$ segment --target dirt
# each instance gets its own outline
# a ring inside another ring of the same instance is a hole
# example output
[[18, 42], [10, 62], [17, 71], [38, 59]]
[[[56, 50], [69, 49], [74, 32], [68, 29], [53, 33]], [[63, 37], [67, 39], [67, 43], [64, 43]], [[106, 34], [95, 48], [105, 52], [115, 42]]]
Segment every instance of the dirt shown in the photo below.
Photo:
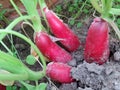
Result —
[[71, 73], [72, 77], [77, 81], [67, 84], [60, 84], [60, 86], [58, 86], [58, 89], [53, 86], [51, 86], [55, 88], [53, 89], [46, 89], [49, 90], [120, 90], [120, 41], [112, 35], [114, 35], [114, 34], [110, 32], [110, 55], [109, 59], [105, 64], [101, 65], [99, 65], [94, 63], [88, 64], [90, 63], [85, 62], [83, 55], [84, 50], [84, 46], [87, 33], [87, 31], [91, 22], [91, 21], [89, 18], [88, 24], [85, 25], [80, 28], [73, 27], [72, 29], [78, 36], [81, 42], [81, 45], [78, 50], [72, 53], [71, 53], [73, 57], [73, 60], [68, 63], [70, 65], [73, 67], [71, 71]]

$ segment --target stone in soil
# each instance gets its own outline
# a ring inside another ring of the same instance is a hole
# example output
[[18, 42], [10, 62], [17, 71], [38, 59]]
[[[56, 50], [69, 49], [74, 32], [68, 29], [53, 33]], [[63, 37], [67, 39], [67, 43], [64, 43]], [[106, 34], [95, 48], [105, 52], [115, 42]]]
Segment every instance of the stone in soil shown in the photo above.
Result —
[[118, 52], [117, 50], [114, 54], [114, 60], [116, 61], [120, 61], [120, 49]]
[[75, 82], [68, 84], [62, 84], [59, 89], [60, 90], [76, 90], [77, 88], [77, 83]]
[[94, 90], [90, 88], [87, 88], [87, 87], [83, 89], [83, 88], [80, 87], [76, 90]]

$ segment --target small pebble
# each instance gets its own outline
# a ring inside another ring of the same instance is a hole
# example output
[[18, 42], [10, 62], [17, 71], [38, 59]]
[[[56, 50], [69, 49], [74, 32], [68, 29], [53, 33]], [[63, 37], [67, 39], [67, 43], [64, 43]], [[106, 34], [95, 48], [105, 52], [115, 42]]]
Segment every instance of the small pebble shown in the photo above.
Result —
[[113, 71], [114, 70], [112, 66], [107, 66], [105, 69], [105, 73], [108, 75], [110, 75]]
[[117, 83], [116, 81], [115, 85], [114, 90], [120, 90], [120, 83]]
[[75, 82], [68, 84], [62, 84], [59, 89], [60, 90], [76, 90], [77, 88], [77, 83]]
[[118, 51], [114, 53], [114, 60], [116, 61], [120, 61], [120, 52]]
[[84, 89], [80, 87], [76, 90], [94, 90], [91, 88], [84, 88]]
[[69, 62], [68, 63], [69, 65], [74, 67], [77, 66], [76, 60], [74, 59]]
[[15, 44], [15, 48], [16, 48], [21, 50], [26, 49], [25, 45], [23, 44]]

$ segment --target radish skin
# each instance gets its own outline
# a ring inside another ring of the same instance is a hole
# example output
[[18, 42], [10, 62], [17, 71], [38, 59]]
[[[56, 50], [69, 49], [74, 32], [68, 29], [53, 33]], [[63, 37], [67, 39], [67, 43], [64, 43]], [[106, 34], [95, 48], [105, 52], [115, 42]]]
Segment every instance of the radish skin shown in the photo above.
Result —
[[71, 70], [71, 66], [69, 66], [66, 64], [58, 62], [50, 62], [47, 66], [46, 72], [47, 76], [51, 78], [52, 80], [62, 83], [69, 83], [73, 81], [73, 77], [72, 79], [70, 71]]
[[98, 17], [97, 18], [96, 17], [90, 26], [89, 31], [88, 29], [88, 34], [86, 40], [84, 55], [85, 60], [89, 63], [96, 62], [94, 63], [100, 64], [100, 65], [105, 63], [108, 59], [109, 57], [109, 52], [110, 54], [109, 49], [109, 27], [107, 22], [102, 19]]
[[6, 90], [6, 86], [0, 84], [0, 90]]
[[58, 16], [57, 18], [57, 16], [53, 11], [48, 9], [49, 8], [44, 8], [44, 12], [47, 20], [48, 22], [49, 28], [50, 26], [50, 30], [57, 38], [61, 38], [64, 39], [60, 41], [65, 47], [67, 50], [71, 52], [77, 50], [77, 49], [80, 45], [80, 43], [79, 39], [72, 31], [68, 26], [69, 25], [66, 25], [61, 19], [60, 20]]
[[43, 55], [49, 59], [50, 61], [59, 62], [67, 63], [68, 62], [72, 59], [72, 56], [69, 54], [71, 53], [69, 53], [62, 48], [54, 42], [53, 42], [47, 33], [43, 32], [37, 32], [35, 36], [35, 42], [37, 46]]

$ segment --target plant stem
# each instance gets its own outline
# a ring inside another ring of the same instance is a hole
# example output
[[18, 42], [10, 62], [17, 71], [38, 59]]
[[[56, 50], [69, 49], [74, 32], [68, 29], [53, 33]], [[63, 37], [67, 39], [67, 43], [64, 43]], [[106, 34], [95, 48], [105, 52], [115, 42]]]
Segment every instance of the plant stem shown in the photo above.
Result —
[[12, 55], [13, 55], [12, 51], [7, 47], [3, 41], [0, 41], [0, 42], [8, 52]]
[[115, 15], [120, 15], [120, 9], [115, 8], [111, 8], [109, 12], [110, 14]]
[[25, 73], [26, 72], [25, 69], [26, 68], [24, 64], [18, 59], [10, 55], [9, 54], [2, 51], [0, 51], [0, 68], [6, 70], [10, 72], [17, 73]]
[[109, 23], [112, 27], [118, 36], [119, 40], [120, 38], [120, 31], [118, 27], [117, 26], [114, 21], [110, 20], [108, 20]]
[[102, 17], [105, 18], [109, 18], [109, 13], [112, 7], [112, 0], [107, 1], [109, 0], [102, 0]]
[[39, 3], [40, 5], [41, 10], [42, 12], [44, 8], [47, 7], [45, 0], [39, 0]]
[[10, 0], [10, 1], [14, 8], [21, 17], [22, 15], [22, 14], [18, 8], [13, 1], [14, 0]]
[[29, 85], [31, 84], [26, 83], [23, 81], [18, 81], [28, 89], [26, 90], [35, 90], [35, 86]]
[[77, 13], [73, 19], [75, 20], [80, 14], [82, 10], [86, 4], [88, 0], [86, 0], [82, 5], [80, 9]]
[[38, 32], [42, 30], [42, 26], [41, 21], [39, 14], [37, 10], [37, 0], [33, 0], [29, 2], [27, 1], [29, 0], [21, 0], [21, 1], [25, 7], [27, 11], [28, 15], [32, 16], [30, 15], [34, 16], [31, 20], [33, 24], [34, 28], [35, 31]]
[[[19, 17], [12, 22], [11, 23], [6, 29], [7, 30], [12, 30], [16, 24], [17, 24], [21, 21], [25, 20], [26, 19], [31, 19], [32, 16], [21, 16], [23, 17]], [[8, 34], [6, 33], [2, 34], [0, 34], [0, 41]]]
[[[25, 80], [36, 80], [40, 79], [45, 76], [45, 74], [44, 70], [42, 71], [36, 72], [31, 70], [24, 65], [21, 61], [16, 58], [9, 55], [1, 51], [0, 52], [0, 68], [9, 72], [13, 73], [14, 74], [19, 74], [17, 75], [21, 74], [19, 75], [23, 74], [27, 76], [28, 77], [23, 79]], [[0, 78], [1, 80], [2, 75]], [[21, 80], [20, 78], [19, 80]], [[5, 79], [6, 81], [6, 78]]]
[[45, 72], [46, 68], [46, 64], [43, 56], [37, 47], [30, 39], [23, 35], [17, 32], [11, 30], [7, 30], [6, 28], [6, 30], [2, 29], [0, 29], [0, 33], [6, 33], [4, 34], [8, 33], [12, 34], [24, 40], [31, 45], [36, 52], [37, 52], [40, 57], [41, 61], [43, 65], [43, 69]]
[[44, 70], [42, 71], [38, 71], [36, 72], [31, 70], [27, 68], [26, 69], [27, 73], [28, 71], [28, 78], [29, 76], [28, 80], [33, 80], [33, 81], [43, 78], [45, 75], [45, 71]]
[[26, 74], [0, 74], [0, 80], [27, 80], [28, 79], [28, 75]]
[[105, 1], [106, 0], [101, 0], [102, 4], [102, 14], [104, 12], [105, 8], [105, 4], [106, 6]]
[[[45, 13], [43, 11], [45, 7], [48, 8], [44, 0], [39, 0], [40, 10], [42, 14], [42, 16], [43, 16], [47, 26], [47, 30], [50, 31], [48, 30], [49, 26], [47, 20], [45, 16]], [[44, 30], [44, 27], [43, 28]]]
[[[11, 44], [11, 53], [12, 51], [13, 55], [17, 55], [18, 58], [21, 59], [17, 50], [13, 43], [13, 39], [12, 35], [8, 36], [7, 34], [7, 37], [8, 39]], [[10, 36], [11, 36], [11, 37], [10, 38]]]
[[91, 2], [91, 3], [96, 10], [100, 13], [102, 13], [102, 10], [97, 1], [98, 0], [90, 0]]

